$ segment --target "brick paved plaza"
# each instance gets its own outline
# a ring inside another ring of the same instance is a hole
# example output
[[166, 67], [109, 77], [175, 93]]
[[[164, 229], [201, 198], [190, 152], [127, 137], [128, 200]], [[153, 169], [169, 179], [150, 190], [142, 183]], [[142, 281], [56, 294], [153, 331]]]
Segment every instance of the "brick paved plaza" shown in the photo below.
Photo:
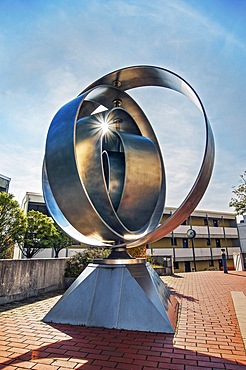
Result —
[[52, 307], [60, 296], [55, 296], [29, 300], [0, 307], [0, 369], [12, 370], [19, 369], [51, 370], [84, 369], [82, 370], [119, 369], [147, 370], [154, 369], [178, 369], [183, 370], [204, 369], [246, 369], [246, 354], [231, 295], [231, 291], [246, 292], [246, 272], [231, 272], [227, 274], [217, 271], [180, 274], [163, 278], [180, 302], [180, 315], [175, 335], [108, 329], [80, 327], [76, 326], [52, 324], [46, 324], [41, 321], [47, 311]]

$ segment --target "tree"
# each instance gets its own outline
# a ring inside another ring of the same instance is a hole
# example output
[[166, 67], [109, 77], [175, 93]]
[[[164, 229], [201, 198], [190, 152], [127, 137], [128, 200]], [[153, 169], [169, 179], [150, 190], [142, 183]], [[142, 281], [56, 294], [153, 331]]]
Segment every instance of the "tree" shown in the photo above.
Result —
[[23, 243], [26, 226], [26, 218], [23, 212], [20, 208], [18, 202], [14, 198], [14, 194], [8, 194], [4, 192], [0, 192], [0, 258], [11, 258], [13, 254], [14, 245]]
[[27, 226], [24, 237], [23, 243], [20, 243], [19, 246], [24, 256], [28, 258], [31, 258], [36, 255], [39, 251], [43, 249], [52, 247], [52, 238], [54, 237], [56, 230], [53, 222], [51, 218], [38, 211], [31, 210], [27, 214]]
[[50, 240], [50, 241], [55, 253], [55, 258], [58, 258], [59, 254], [59, 253], [62, 249], [67, 247], [73, 244], [73, 243], [72, 239], [55, 224], [54, 225], [54, 233]]
[[229, 204], [230, 207], [234, 207], [236, 211], [239, 215], [246, 213], [246, 171], [244, 171], [242, 175], [240, 175], [241, 180], [241, 184], [236, 187], [237, 186], [233, 186], [233, 192], [235, 196], [234, 198], [231, 198], [231, 200]]

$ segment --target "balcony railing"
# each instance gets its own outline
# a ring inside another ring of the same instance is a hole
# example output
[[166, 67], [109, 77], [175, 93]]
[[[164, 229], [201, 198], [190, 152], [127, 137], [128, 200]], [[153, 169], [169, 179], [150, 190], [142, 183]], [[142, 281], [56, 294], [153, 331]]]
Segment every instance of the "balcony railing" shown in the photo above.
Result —
[[[183, 261], [193, 261], [193, 252], [192, 248], [174, 248], [160, 248], [154, 248], [152, 249], [148, 249], [147, 252], [149, 255], [158, 256], [167, 256], [172, 255], [176, 262]], [[203, 247], [205, 248], [194, 248], [195, 257], [197, 261], [206, 260], [212, 260], [212, 259], [216, 260], [221, 259], [221, 248], [209, 248]], [[226, 250], [227, 258], [233, 258], [233, 255], [240, 253], [240, 247], [227, 247]]]
[[[227, 239], [232, 238], [238, 238], [238, 233], [237, 228], [233, 227], [224, 227], [226, 228], [220, 227], [209, 227], [209, 229], [208, 230], [208, 226], [194, 226], [192, 227], [196, 232], [196, 238], [208, 238], [209, 234], [211, 238], [224, 238], [225, 235]], [[187, 230], [191, 227], [187, 225], [180, 225], [179, 227], [174, 230], [173, 235], [175, 237], [187, 237]], [[171, 237], [171, 234], [168, 234], [167, 237]]]

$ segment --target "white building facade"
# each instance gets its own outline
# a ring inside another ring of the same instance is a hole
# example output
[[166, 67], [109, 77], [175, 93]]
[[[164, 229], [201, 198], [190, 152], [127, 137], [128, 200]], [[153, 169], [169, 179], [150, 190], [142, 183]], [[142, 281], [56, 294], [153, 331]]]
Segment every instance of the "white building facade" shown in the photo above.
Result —
[[238, 225], [239, 239], [240, 237], [241, 248], [243, 256], [244, 264], [246, 270], [246, 215], [243, 215], [243, 218]]

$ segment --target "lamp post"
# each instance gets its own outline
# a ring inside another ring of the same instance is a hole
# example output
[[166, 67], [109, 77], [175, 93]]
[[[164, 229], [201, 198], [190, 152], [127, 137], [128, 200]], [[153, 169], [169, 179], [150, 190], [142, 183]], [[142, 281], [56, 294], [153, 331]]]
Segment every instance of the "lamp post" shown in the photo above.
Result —
[[196, 268], [196, 261], [195, 254], [194, 243], [194, 239], [196, 235], [196, 231], [194, 229], [190, 228], [191, 229], [188, 229], [187, 233], [187, 237], [191, 240], [192, 246], [193, 259], [194, 267], [194, 268], [195, 273], [197, 269]]

